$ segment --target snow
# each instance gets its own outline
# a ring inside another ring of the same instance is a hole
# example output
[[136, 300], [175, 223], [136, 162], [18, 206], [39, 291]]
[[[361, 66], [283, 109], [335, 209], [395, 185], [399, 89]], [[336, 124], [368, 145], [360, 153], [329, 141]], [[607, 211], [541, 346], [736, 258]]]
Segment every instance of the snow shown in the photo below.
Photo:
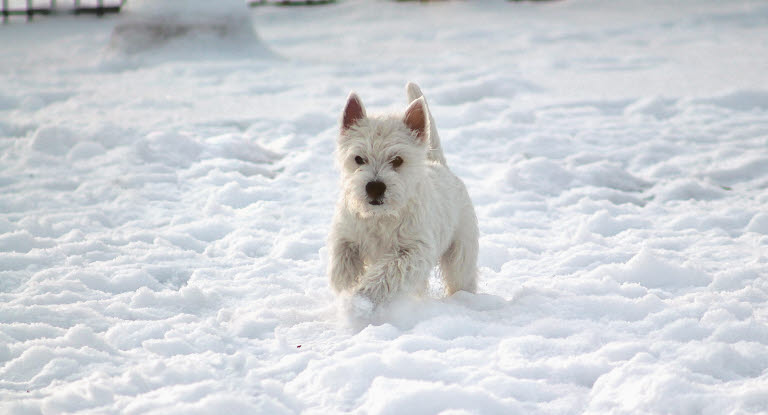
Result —
[[[103, 17], [43, 17], [0, 26], [0, 256], [0, 412], [11, 414], [108, 413], [133, 414], [257, 413], [484, 414], [654, 413], [715, 414], [768, 412], [768, 60], [768, 7], [761, 1], [568, 0], [557, 2], [372, 2], [349, 0], [323, 6], [241, 8], [251, 23], [235, 19], [221, 37], [210, 30], [241, 5], [229, 2], [208, 14], [211, 2], [185, 2], [189, 13], [167, 14], [174, 3], [128, 1], [123, 14]], [[465, 182], [476, 207], [481, 231], [479, 293], [441, 297], [441, 283], [433, 278], [429, 298], [401, 298], [362, 317], [352, 299], [336, 299], [327, 286], [325, 241], [338, 189], [332, 158], [338, 118], [348, 92], [355, 88], [369, 110], [403, 109], [408, 80], [418, 81], [431, 103], [449, 165]], [[118, 27], [159, 17], [183, 30], [171, 39], [115, 41], [115, 34], [138, 34]]]

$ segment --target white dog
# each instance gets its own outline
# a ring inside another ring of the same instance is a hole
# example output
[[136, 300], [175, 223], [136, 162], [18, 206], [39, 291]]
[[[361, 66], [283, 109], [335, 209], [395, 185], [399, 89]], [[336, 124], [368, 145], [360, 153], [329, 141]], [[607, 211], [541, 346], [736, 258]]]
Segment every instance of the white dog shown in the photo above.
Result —
[[331, 286], [337, 293], [346, 292], [368, 298], [374, 305], [390, 299], [395, 293], [406, 292], [422, 294], [427, 290], [430, 271], [439, 263], [448, 296], [459, 290], [475, 292], [477, 284], [478, 227], [474, 209], [463, 182], [448, 169], [442, 151], [435, 124], [421, 91], [417, 85], [408, 82], [406, 89], [409, 105], [403, 116], [385, 115], [368, 117], [358, 96], [353, 92], [349, 94], [342, 118], [336, 156], [341, 172], [343, 191], [338, 202], [328, 244], [330, 253], [329, 274]]

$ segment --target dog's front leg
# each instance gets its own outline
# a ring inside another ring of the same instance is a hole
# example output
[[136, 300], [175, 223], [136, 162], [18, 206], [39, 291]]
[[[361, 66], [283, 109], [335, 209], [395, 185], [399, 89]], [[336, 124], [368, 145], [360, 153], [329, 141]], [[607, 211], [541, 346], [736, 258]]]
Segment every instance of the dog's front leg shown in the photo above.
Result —
[[359, 295], [369, 298], [374, 304], [378, 304], [387, 299], [393, 294], [401, 290], [421, 292], [426, 288], [430, 266], [429, 261], [416, 249], [401, 249], [396, 253], [385, 256], [376, 262], [368, 266], [360, 281], [360, 286], [357, 291]]
[[330, 244], [329, 278], [332, 288], [338, 293], [344, 291], [353, 289], [358, 283], [358, 279], [363, 270], [363, 263], [360, 257], [359, 250], [356, 245], [349, 241], [343, 240], [338, 240]]

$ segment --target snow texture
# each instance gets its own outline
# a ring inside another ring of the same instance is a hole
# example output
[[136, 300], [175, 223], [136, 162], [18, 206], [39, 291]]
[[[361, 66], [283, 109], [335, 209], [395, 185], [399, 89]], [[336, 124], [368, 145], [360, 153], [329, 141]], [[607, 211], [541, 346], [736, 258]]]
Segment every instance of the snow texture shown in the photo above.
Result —
[[[293, 414], [357, 413], [362, 414], [768, 414], [768, 42], [768, 7], [763, 1], [665, 0], [514, 2], [495, 0], [427, 3], [349, 0], [326, 6], [242, 9], [251, 24], [222, 32], [178, 14], [176, 38], [158, 45], [156, 39], [130, 51], [115, 45], [116, 28], [153, 8], [136, 0], [118, 16], [37, 18], [31, 23], [12, 22], [0, 28], [0, 349], [0, 413], [7, 414]], [[348, 92], [355, 88], [371, 111], [405, 108], [404, 84], [418, 81], [430, 101], [450, 167], [467, 185], [477, 211], [481, 233], [479, 293], [440, 298], [440, 282], [434, 278], [428, 299], [401, 299], [374, 311], [370, 321], [349, 313], [327, 287], [325, 241], [339, 188], [332, 157], [338, 118]]]

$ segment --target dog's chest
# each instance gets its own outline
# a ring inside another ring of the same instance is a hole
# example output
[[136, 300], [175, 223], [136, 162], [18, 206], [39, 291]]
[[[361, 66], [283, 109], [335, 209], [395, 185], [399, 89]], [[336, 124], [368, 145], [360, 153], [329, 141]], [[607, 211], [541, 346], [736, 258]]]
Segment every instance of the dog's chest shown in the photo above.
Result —
[[360, 227], [357, 232], [358, 242], [360, 249], [360, 254], [364, 263], [371, 263], [386, 255], [391, 255], [401, 250], [400, 239], [398, 229], [390, 224], [385, 224], [373, 222]]

